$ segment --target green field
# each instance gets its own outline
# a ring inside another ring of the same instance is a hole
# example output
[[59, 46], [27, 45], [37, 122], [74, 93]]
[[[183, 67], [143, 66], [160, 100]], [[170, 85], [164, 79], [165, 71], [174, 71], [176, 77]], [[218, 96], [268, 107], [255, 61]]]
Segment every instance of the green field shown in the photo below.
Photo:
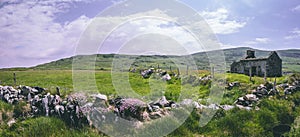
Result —
[[[131, 68], [137, 68], [137, 73], [128, 73], [126, 69], [122, 73], [117, 73], [117, 78], [113, 79], [111, 71], [112, 67], [112, 63], [116, 56], [111, 54], [106, 55], [82, 56], [72, 57], [28, 68], [12, 68], [0, 70], [0, 85], [6, 85], [16, 86], [21, 85], [45, 87], [47, 92], [55, 93], [57, 85], [60, 89], [64, 97], [75, 92], [94, 93], [98, 92], [110, 96], [128, 96], [141, 98], [143, 101], [148, 102], [161, 96], [165, 95], [168, 99], [176, 101], [180, 98], [190, 98], [196, 100], [201, 99], [200, 103], [206, 104], [209, 97], [211, 91], [217, 87], [215, 84], [222, 79], [226, 79], [227, 82], [240, 82], [242, 86], [233, 88], [232, 90], [224, 90], [223, 97], [219, 104], [232, 105], [237, 98], [249, 93], [258, 86], [265, 83], [264, 79], [260, 77], [253, 77], [251, 82], [248, 76], [240, 74], [215, 74], [213, 81], [205, 81], [200, 84], [190, 76], [165, 82], [154, 77], [145, 79], [138, 73], [140, 69], [146, 69], [150, 67], [159, 68], [169, 71], [177, 72], [177, 68], [186, 68], [188, 63], [184, 56], [132, 56], [122, 55], [122, 58], [118, 58], [121, 63], [125, 59], [132, 59]], [[204, 127], [199, 127], [200, 112], [194, 110], [182, 125], [168, 136], [256, 136], [273, 136], [273, 127], [280, 124], [284, 124], [292, 127], [291, 131], [285, 135], [294, 136], [300, 136], [299, 122], [300, 116], [300, 91], [290, 96], [286, 99], [282, 99], [283, 91], [280, 89], [280, 96], [276, 96], [267, 98], [263, 98], [261, 102], [255, 105], [261, 109], [248, 111], [235, 108], [229, 111], [218, 110], [211, 121]], [[106, 136], [91, 127], [85, 127], [81, 129], [76, 129], [68, 127], [63, 121], [55, 118], [44, 117], [24, 119], [16, 119], [17, 123], [10, 127], [6, 124], [13, 116], [16, 112], [21, 112], [24, 107], [20, 104], [13, 106], [0, 101], [0, 136], [81, 136]], [[283, 73], [299, 72], [300, 50], [284, 50], [278, 52], [283, 60]], [[197, 53], [192, 55], [197, 66], [201, 71], [195, 73], [197, 78], [210, 74], [209, 70], [207, 53]], [[230, 65], [235, 60], [242, 58], [248, 48], [237, 48], [224, 50], [227, 71]], [[276, 78], [276, 84], [286, 83], [291, 81], [291, 74]], [[266, 57], [270, 51], [255, 50], [257, 57]], [[74, 61], [79, 61], [79, 66], [71, 66]], [[13, 74], [16, 73], [16, 85], [14, 85]], [[267, 81], [273, 83], [275, 78], [268, 78]], [[96, 71], [89, 71], [93, 69], [93, 62]], [[72, 71], [72, 67], [73, 67], [78, 71]], [[153, 129], [155, 132], [161, 129]], [[174, 60], [178, 61], [175, 66]]]
[[[203, 70], [210, 70], [209, 61], [208, 55], [214, 54], [214, 51], [207, 52], [202, 52], [193, 54], [190, 56], [178, 56], [156, 55], [152, 56], [140, 55], [117, 55], [113, 54], [95, 55], [85, 55], [87, 56], [80, 55], [72, 57], [66, 58], [35, 66], [28, 68], [16, 68], [2, 69], [5, 70], [66, 70], [72, 70], [72, 65], [75, 61], [80, 62], [80, 67], [76, 69], [86, 70], [91, 69], [90, 65], [94, 66], [96, 70], [111, 70], [112, 66], [112, 62], [115, 60], [122, 61], [126, 60], [128, 61], [132, 61], [131, 66], [133, 68], [143, 69], [147, 68], [152, 67], [158, 68], [158, 66], [163, 69], [168, 70], [172, 69], [173, 70], [179, 67], [185, 68], [189, 61], [187, 58], [191, 57], [198, 69]], [[283, 66], [283, 72], [285, 73], [300, 72], [300, 50], [294, 49], [296, 50], [290, 49], [292, 50], [281, 50], [277, 51], [282, 60]], [[224, 57], [223, 61], [225, 61], [225, 66], [227, 70], [230, 70], [230, 65], [233, 61], [237, 61], [245, 57], [245, 53], [247, 49], [255, 50], [256, 57], [266, 57], [269, 55], [270, 51], [259, 50], [246, 47], [240, 47], [242, 48], [225, 49], [220, 53], [224, 53]], [[219, 54], [220, 58], [223, 56]], [[173, 62], [176, 61], [176, 63]]]
[[[286, 100], [276, 97], [263, 99], [259, 105], [260, 111], [254, 110], [249, 111], [245, 110], [235, 109], [228, 111], [219, 110], [212, 120], [204, 127], [199, 127], [199, 116], [197, 111], [193, 111], [189, 118], [185, 121], [183, 125], [168, 136], [199, 136], [203, 135], [208, 136], [272, 136], [272, 126], [280, 124], [287, 124], [292, 126], [297, 125], [293, 120], [299, 117], [300, 111], [299, 104], [300, 93], [298, 92]], [[2, 118], [1, 125], [1, 136], [33, 136], [37, 135], [42, 136], [95, 136], [100, 134], [96, 129], [88, 127], [81, 129], [76, 129], [68, 130], [68, 127], [59, 119], [43, 117], [24, 120], [20, 120], [10, 128], [4, 124], [16, 108], [3, 102], [0, 105]], [[28, 70], [26, 71], [0, 71], [0, 80], [3, 85], [13, 85], [13, 73], [16, 73], [17, 79], [17, 85], [39, 86], [46, 88], [51, 92], [55, 92], [55, 87], [59, 86], [64, 96], [74, 92], [72, 76], [72, 71], [68, 70]], [[137, 73], [129, 73], [129, 82], [132, 89], [140, 96], [144, 96], [151, 97], [152, 94], [165, 95], [169, 99], [176, 100], [181, 93], [189, 91], [181, 91], [181, 80], [172, 79], [171, 81], [162, 83], [159, 87], [154, 88], [149, 84], [154, 78], [144, 79]], [[259, 77], [253, 77], [254, 82], [250, 82], [249, 77], [241, 74], [228, 74], [224, 75], [216, 74], [216, 78], [221, 77], [225, 77], [228, 82], [240, 81], [242, 86], [229, 90], [225, 90], [221, 104], [232, 104], [239, 97], [248, 93], [257, 86], [265, 81]], [[116, 92], [112, 82], [111, 71], [95, 71], [95, 78], [98, 92], [109, 95], [114, 95]], [[204, 104], [209, 92], [210, 83], [206, 85], [196, 86], [189, 86], [188, 89], [196, 92], [190, 93], [192, 98], [197, 98], [204, 99]], [[289, 82], [289, 76], [284, 76], [276, 79], [278, 84], [282, 83]], [[295, 128], [286, 134], [294, 135], [299, 135], [299, 128]], [[209, 74], [210, 72], [202, 71], [199, 75]], [[268, 81], [273, 82], [275, 78], [268, 78]]]
[[[0, 80], [2, 83], [2, 85], [9, 85], [14, 86], [13, 73], [15, 73], [17, 81], [16, 85], [20, 85], [37, 86], [43, 87], [48, 90], [46, 91], [55, 92], [57, 85], [61, 90], [63, 95], [68, 95], [69, 93], [74, 91], [73, 87], [72, 74], [72, 70], [30, 70], [26, 71], [0, 71]], [[128, 82], [130, 86], [134, 92], [141, 96], [148, 96], [152, 92], [158, 92], [158, 90], [162, 96], [163, 92], [169, 99], [177, 98], [179, 95], [181, 87], [181, 80], [177, 80], [173, 79], [167, 82], [161, 82], [160, 87], [155, 88], [155, 86], [151, 86], [150, 83], [157, 82], [154, 78], [146, 79], [142, 78], [140, 74], [136, 73], [129, 73], [129, 78]], [[97, 92], [108, 95], [112, 95], [116, 94], [112, 79], [111, 72], [109, 71], [95, 71], [95, 79], [97, 88]], [[90, 88], [84, 77], [78, 81], [82, 81], [80, 87], [86, 87], [88, 88], [83, 88], [76, 91], [80, 92], [89, 92], [90, 90], [95, 91]], [[83, 75], [87, 73], [87, 71], [78, 72], [80, 76], [81, 72]], [[202, 96], [208, 93], [202, 93], [202, 90], [198, 90]], [[194, 87], [195, 89], [199, 89], [199, 87]], [[125, 90], [121, 92], [126, 92]], [[205, 87], [201, 87], [202, 89]]]
[[[15, 73], [17, 81], [16, 84], [17, 85], [39, 86], [45, 88], [49, 91], [55, 93], [57, 85], [61, 90], [63, 95], [68, 95], [69, 93], [74, 91], [73, 87], [72, 72], [71, 70], [30, 70], [26, 71], [0, 71], [0, 80], [2, 83], [2, 85], [9, 85], [14, 86], [13, 73]], [[155, 89], [150, 89], [156, 87], [150, 85], [151, 81], [155, 81], [153, 78], [147, 79], [142, 78], [140, 74], [136, 73], [127, 73], [123, 72], [129, 75], [128, 83], [132, 90], [141, 96], [147, 96], [152, 92], [164, 92], [166, 96], [170, 99], [177, 98], [181, 91], [181, 80], [172, 79], [171, 81], [165, 82], [161, 82], [162, 86]], [[110, 71], [95, 71], [95, 79], [97, 88], [97, 92], [108, 95], [112, 95], [117, 94], [114, 87]], [[229, 82], [233, 82], [238, 81], [244, 84], [243, 87], [253, 88], [263, 83], [264, 83], [264, 79], [260, 77], [253, 77], [254, 83], [251, 83], [249, 77], [245, 75], [237, 74], [232, 74], [228, 73], [225, 75], [216, 75], [216, 77], [225, 78]], [[209, 86], [205, 85], [200, 85], [202, 86], [190, 87], [193, 91], [198, 90], [197, 97], [205, 97], [209, 92]], [[79, 81], [83, 81], [79, 86], [88, 88], [81, 88], [84, 90], [77, 90], [77, 92], [90, 92], [89, 83], [85, 83], [86, 81], [84, 77]], [[288, 79], [285, 77], [277, 78], [277, 83], [282, 83]], [[203, 71], [199, 73], [199, 76], [204, 75], [208, 75], [210, 72]], [[274, 81], [274, 78], [268, 78], [269, 81]], [[86, 74], [86, 71], [78, 73], [81, 74]], [[125, 88], [121, 89], [125, 90]], [[127, 92], [123, 91], [121, 92]], [[160, 93], [158, 94], [164, 94]]]

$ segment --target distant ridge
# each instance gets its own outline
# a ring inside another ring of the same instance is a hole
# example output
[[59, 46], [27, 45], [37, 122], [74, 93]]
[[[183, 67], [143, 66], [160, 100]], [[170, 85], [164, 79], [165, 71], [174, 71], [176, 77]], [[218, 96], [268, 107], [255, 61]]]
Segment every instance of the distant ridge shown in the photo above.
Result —
[[[177, 56], [155, 55], [121, 55], [122, 57], [127, 58], [135, 59], [135, 62], [131, 65], [134, 67], [146, 68], [149, 67], [149, 64], [155, 66], [158, 64], [162, 67], [169, 68], [169, 66], [173, 66], [174, 64], [170, 59], [182, 60], [184, 66], [184, 58], [181, 56]], [[47, 63], [28, 68], [17, 68], [1, 69], [4, 70], [26, 70], [30, 69], [37, 70], [71, 70], [72, 66], [73, 60], [79, 60], [91, 55], [79, 55], [75, 56], [61, 59]], [[283, 61], [283, 72], [300, 72], [300, 49], [288, 49], [286, 50], [278, 50], [277, 52]], [[231, 63], [244, 57], [246, 50], [250, 49], [255, 51], [257, 57], [267, 57], [270, 51], [255, 49], [248, 47], [236, 47], [238, 48], [223, 49], [225, 57], [226, 64], [228, 69]], [[97, 54], [96, 57], [95, 70], [110, 70], [112, 62], [116, 54]], [[192, 56], [200, 69], [209, 69], [208, 58], [205, 52], [193, 53]], [[213, 52], [212, 50], [207, 52]], [[81, 68], [84, 69], [86, 68]]]

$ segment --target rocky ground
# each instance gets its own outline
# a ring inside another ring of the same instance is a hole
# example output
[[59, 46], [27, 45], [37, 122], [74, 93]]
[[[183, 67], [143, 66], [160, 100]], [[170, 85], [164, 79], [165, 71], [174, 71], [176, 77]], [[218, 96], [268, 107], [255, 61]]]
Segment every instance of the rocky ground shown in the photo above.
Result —
[[[48, 116], [61, 118], [64, 121], [69, 125], [76, 127], [81, 127], [88, 124], [92, 127], [95, 116], [93, 112], [97, 112], [97, 118], [100, 122], [109, 119], [108, 114], [112, 114], [116, 117], [112, 121], [116, 121], [120, 118], [141, 123], [157, 119], [171, 115], [173, 110], [179, 109], [185, 106], [189, 106], [200, 111], [207, 109], [220, 109], [229, 110], [236, 107], [249, 110], [254, 109], [258, 110], [260, 109], [253, 104], [257, 104], [263, 98], [273, 96], [280, 96], [279, 93], [281, 90], [284, 94], [283, 98], [287, 98], [289, 94], [292, 94], [300, 90], [300, 80], [295, 78], [291, 84], [285, 83], [276, 86], [276, 82], [270, 83], [262, 84], [252, 91], [252, 93], [238, 98], [234, 104], [235, 105], [228, 105], [210, 104], [204, 105], [196, 101], [189, 99], [185, 99], [179, 102], [171, 100], [167, 100], [165, 96], [162, 97], [155, 101], [149, 102], [145, 102], [139, 99], [134, 98], [116, 97], [111, 97], [101, 94], [92, 94], [88, 95], [81, 93], [74, 93], [64, 98], [62, 97], [58, 88], [55, 94], [48, 93], [44, 88], [38, 87], [20, 86], [16, 87], [8, 86], [0, 86], [0, 99], [5, 102], [11, 104], [16, 105], [20, 103], [25, 103], [26, 104], [21, 114], [16, 116], [7, 123], [8, 125], [12, 125], [18, 117], [24, 117], [25, 119], [29, 117]], [[239, 82], [234, 82], [232, 83], [228, 83], [227, 89], [230, 90], [234, 87], [241, 86]], [[211, 76], [200, 78], [192, 78], [201, 80], [199, 81], [209, 80]]]

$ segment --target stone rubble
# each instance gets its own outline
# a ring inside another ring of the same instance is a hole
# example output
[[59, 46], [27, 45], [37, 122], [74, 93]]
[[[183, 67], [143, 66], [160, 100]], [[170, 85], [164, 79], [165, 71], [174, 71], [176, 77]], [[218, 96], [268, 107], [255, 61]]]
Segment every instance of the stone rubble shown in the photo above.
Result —
[[[259, 102], [261, 98], [277, 95], [279, 95], [279, 89], [282, 89], [284, 94], [284, 98], [287, 98], [287, 95], [300, 91], [300, 79], [296, 79], [292, 84], [285, 83], [275, 86], [272, 84], [267, 82], [266, 84], [262, 84], [252, 91], [252, 94], [248, 94], [242, 97], [240, 97], [236, 100], [234, 104], [239, 108], [242, 109], [250, 110], [252, 109], [254, 105], [253, 104]], [[255, 109], [260, 109], [256, 107]]]
[[89, 97], [94, 99], [93, 103], [87, 101], [88, 97], [84, 97], [84, 95], [78, 94], [69, 95], [68, 97], [63, 99], [60, 95], [59, 90], [54, 95], [45, 92], [46, 90], [42, 88], [33, 87], [25, 86], [20, 86], [15, 89], [10, 86], [0, 86], [0, 97], [2, 101], [15, 105], [19, 103], [17, 102], [23, 101], [27, 102], [30, 106], [30, 111], [28, 117], [49, 116], [57, 117], [62, 119], [68, 124], [72, 126], [79, 127], [85, 124], [92, 125], [91, 114], [94, 110], [97, 110], [97, 114], [104, 122], [106, 118], [106, 114], [113, 112], [117, 117], [123, 118], [129, 120], [136, 120], [142, 122], [157, 119], [169, 115], [171, 110], [178, 108], [182, 106], [190, 106], [196, 109], [216, 109], [223, 108], [227, 110], [231, 109], [231, 106], [221, 106], [213, 104], [206, 106], [199, 103], [190, 99], [186, 99], [179, 103], [177, 103], [171, 100], [167, 100], [165, 96], [163, 96], [159, 99], [150, 103], [146, 103], [138, 99], [132, 98], [128, 98], [118, 97], [110, 99], [105, 95], [101, 94], [93, 94], [89, 96]]
[[88, 122], [84, 120], [84, 116], [81, 110], [77, 100], [73, 98], [70, 95], [67, 99], [62, 99], [58, 90], [58, 94], [52, 95], [49, 93], [45, 93], [45, 89], [44, 88], [36, 87], [22, 86], [18, 86], [17, 89], [14, 88], [10, 86], [0, 86], [0, 98], [1, 100], [10, 104], [16, 105], [17, 104], [21, 101], [23, 101], [27, 102], [30, 106], [31, 111], [29, 112], [28, 113], [28, 117], [47, 116], [53, 116], [61, 118], [69, 124], [74, 126], [79, 125], [86, 123]]
[[[178, 103], [168, 99], [164, 96], [155, 101], [148, 103], [138, 99], [133, 98], [115, 97], [108, 97], [102, 94], [94, 94], [87, 96], [83, 94], [74, 93], [65, 98], [62, 98], [58, 88], [56, 94], [53, 95], [49, 93], [48, 94], [44, 88], [39, 87], [19, 86], [15, 88], [11, 86], [0, 86], [0, 100], [15, 105], [22, 101], [27, 102], [30, 106], [29, 117], [48, 116], [52, 116], [60, 118], [70, 125], [77, 127], [87, 124], [93, 125], [91, 118], [92, 112], [97, 111], [97, 119], [104, 121], [108, 118], [106, 114], [113, 113], [116, 117], [115, 121], [119, 118], [123, 118], [130, 121], [135, 120], [141, 122], [157, 119], [169, 115], [172, 109], [189, 106], [197, 110], [210, 109], [217, 110], [222, 109], [227, 111], [236, 107], [242, 109], [250, 110], [254, 108], [256, 110], [260, 109], [255, 104], [259, 103], [260, 99], [266, 97], [279, 94], [279, 89], [282, 89], [286, 99], [288, 94], [291, 94], [300, 90], [300, 80], [296, 80], [291, 84], [282, 84], [275, 86], [269, 83], [263, 84], [259, 86], [249, 94], [238, 98], [233, 105], [227, 105], [211, 104], [203, 105], [191, 99], [185, 99]], [[234, 87], [240, 86], [240, 82], [233, 82], [228, 84], [227, 89], [230, 90]], [[211, 79], [210, 75], [200, 79], [208, 80]], [[147, 75], [151, 73], [152, 69], [148, 69]], [[88, 102], [88, 98], [92, 98], [92, 102]]]
[[153, 74], [156, 74], [153, 76], [157, 76], [161, 78], [162, 80], [167, 81], [171, 80], [173, 78], [170, 76], [171, 75], [167, 73], [167, 71], [159, 69], [150, 68], [151, 69], [147, 69], [142, 71], [141, 72], [142, 77], [146, 79], [147, 78], [151, 78], [149, 77]]

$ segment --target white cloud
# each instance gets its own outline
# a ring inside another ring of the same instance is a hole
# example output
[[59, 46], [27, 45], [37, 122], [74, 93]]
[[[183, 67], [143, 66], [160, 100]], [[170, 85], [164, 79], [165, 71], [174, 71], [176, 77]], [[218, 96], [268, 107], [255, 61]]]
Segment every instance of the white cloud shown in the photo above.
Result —
[[239, 21], [235, 20], [230, 20], [229, 17], [229, 12], [227, 9], [221, 8], [215, 11], [210, 12], [206, 11], [200, 13], [206, 20], [207, 22], [211, 27], [214, 32], [218, 34], [229, 34], [237, 32], [246, 25], [246, 22]]
[[268, 38], [256, 38], [255, 41], [259, 42], [257, 43], [262, 43], [266, 44], [270, 42], [270, 39]]
[[[194, 17], [192, 21], [190, 19], [184, 20], [182, 18], [180, 23], [178, 23], [179, 18], [175, 17], [171, 17], [164, 11], [157, 9], [144, 12], [139, 12], [123, 17], [117, 15], [105, 17], [95, 17], [86, 32], [89, 37], [89, 41], [84, 42], [82, 48], [77, 48], [77, 54], [95, 54], [95, 49], [107, 34], [106, 33], [110, 32], [109, 36], [111, 36], [104, 40], [110, 44], [104, 44], [104, 47], [101, 47], [102, 51], [101, 52], [107, 53], [116, 52], [121, 45], [132, 40], [139, 34], [150, 34], [162, 35], [162, 37], [156, 36], [153, 35], [152, 39], [148, 37], [143, 37], [143, 39], [148, 38], [149, 43], [142, 42], [141, 39], [136, 39], [136, 43], [131, 46], [135, 49], [126, 50], [127, 54], [130, 52], [132, 54], [143, 54], [142, 50], [145, 51], [152, 49], [163, 51], [169, 51], [163, 53], [170, 54], [185, 54], [217, 49], [219, 49], [219, 45], [216, 44], [216, 39], [211, 36], [214, 36], [212, 31], [211, 33], [208, 26], [202, 18], [194, 22]], [[178, 41], [182, 47], [186, 49], [186, 51], [180, 51], [174, 49], [174, 44], [163, 36], [167, 36], [172, 38]], [[157, 45], [149, 44], [150, 42], [160, 41], [160, 45], [164, 45], [157, 49]], [[197, 34], [190, 34], [186, 29], [190, 30], [188, 31], [194, 30], [193, 33], [196, 31]], [[194, 37], [196, 35], [201, 43], [198, 43]], [[90, 47], [85, 46], [90, 44]], [[112, 32], [111, 30], [116, 30]], [[170, 48], [172, 51], [170, 52]]]
[[[88, 45], [93, 45], [98, 46], [99, 38], [106, 36], [105, 32], [109, 32], [113, 29], [116, 29], [110, 33], [107, 39], [108, 44], [104, 44], [109, 51], [107, 52], [116, 52], [118, 47], [125, 43], [130, 42], [132, 46], [127, 49], [123, 49], [121, 54], [142, 54], [150, 50], [160, 50], [164, 54], [186, 54], [196, 52], [203, 49], [200, 49], [193, 36], [184, 30], [182, 26], [175, 25], [176, 19], [167, 15], [166, 13], [160, 10], [156, 9], [150, 11], [138, 13], [123, 17], [118, 16], [106, 17], [95, 17], [90, 27], [87, 32], [91, 34], [91, 36], [95, 37], [95, 41], [91, 40]], [[86, 47], [82, 48], [82, 52], [79, 48], [77, 51], [83, 54], [93, 54], [95, 47], [90, 47], [90, 49]], [[186, 52], [182, 50], [176, 50], [175, 43], [165, 36], [172, 38], [181, 44], [182, 47], [179, 49], [186, 48]], [[141, 36], [141, 38], [134, 38], [137, 36], [147, 34], [156, 34], [151, 36], [152, 38], [144, 36]], [[157, 48], [158, 45], [152, 43], [159, 43], [160, 47], [161, 48]], [[130, 21], [126, 23], [126, 21]], [[146, 41], [150, 43], [144, 42]]]
[[[55, 14], [59, 13], [66, 12], [72, 2], [78, 2], [83, 0], [63, 0], [41, 1], [37, 2], [29, 0], [21, 3], [12, 4], [8, 1], [0, 10], [0, 47], [3, 52], [4, 50], [4, 55], [1, 55], [0, 63], [0, 67], [21, 66], [27, 66], [71, 55], [74, 51], [74, 47], [80, 35], [90, 20], [89, 18], [84, 15], [71, 22], [67, 22], [62, 24], [55, 22]], [[28, 60], [26, 61], [19, 61], [21, 60]], [[10, 62], [8, 64], [4, 62]]]
[[220, 44], [223, 50], [224, 49], [232, 48], [243, 47], [254, 47], [258, 46], [262, 44], [269, 44], [271, 41], [271, 39], [262, 37], [260, 37], [253, 39], [253, 40], [240, 43], [235, 44], [227, 43], [220, 43]]
[[293, 11], [300, 11], [300, 5], [297, 5], [297, 6], [291, 9]]
[[239, 46], [228, 43], [218, 43], [220, 44], [222, 49], [224, 49], [235, 48]]
[[263, 44], [267, 44], [272, 41], [268, 38], [264, 38], [260, 37], [261, 38], [256, 38], [253, 40], [244, 42], [244, 45], [248, 45], [249, 46], [250, 45]]
[[284, 37], [287, 41], [288, 40], [300, 38], [300, 29], [298, 28], [294, 28], [293, 30], [288, 33], [290, 34]]
[[[92, 20], [98, 22], [95, 28], [89, 26], [90, 30], [88, 32], [95, 39], [107, 35], [105, 32], [112, 30], [112, 24], [117, 25], [121, 24], [129, 19], [133, 19], [136, 17], [150, 16], [154, 17], [158, 16], [164, 19], [169, 19], [176, 22], [178, 18], [168, 16], [164, 11], [158, 10], [154, 10], [142, 13], [138, 12], [132, 16], [122, 17], [115, 16], [105, 17], [104, 18], [98, 17], [91, 19], [83, 15], [75, 20], [70, 22], [60, 23], [55, 22], [56, 14], [67, 12], [72, 5], [73, 2], [82, 2], [85, 0], [58, 0], [46, 1], [46, 0], [37, 2], [28, 0], [21, 3], [13, 4], [7, 4], [0, 8], [0, 49], [4, 51], [0, 55], [0, 67], [25, 66], [30, 66], [64, 57], [73, 55], [77, 43], [81, 34]], [[194, 34], [200, 37], [202, 44], [206, 46], [205, 48], [212, 50], [214, 47], [215, 39], [211, 38], [211, 33], [203, 20], [195, 22], [191, 21], [192, 24], [187, 23], [186, 21], [184, 25], [191, 25], [193, 26], [169, 26], [165, 23], [143, 20], [147, 22], [134, 22], [138, 24], [129, 24], [133, 27], [127, 27], [120, 29], [124, 33], [118, 33], [118, 31], [110, 35], [120, 34], [119, 39], [130, 36], [136, 32], [154, 32], [163, 34], [169, 36], [170, 36], [183, 43], [180, 43], [188, 49], [187, 53], [198, 52], [201, 50], [191, 35], [182, 30], [184, 28], [196, 28], [199, 30], [199, 34]], [[218, 22], [212, 25], [218, 34], [227, 34], [235, 32], [246, 24], [242, 22], [232, 21], [228, 21], [228, 11], [220, 8], [218, 11], [209, 13], [210, 12], [204, 12], [212, 23], [216, 20]], [[168, 41], [165, 37], [156, 37], [156, 42], [163, 41], [167, 43], [161, 43], [161, 45], [167, 45], [167, 48], [172, 49], [172, 41]], [[87, 50], [89, 45], [93, 45], [96, 40], [91, 39], [86, 43], [84, 48]], [[159, 25], [164, 25], [168, 27], [162, 27]], [[130, 30], [137, 29], [134, 31]], [[136, 40], [141, 42], [141, 40]], [[93, 52], [98, 52], [94, 50]]]

